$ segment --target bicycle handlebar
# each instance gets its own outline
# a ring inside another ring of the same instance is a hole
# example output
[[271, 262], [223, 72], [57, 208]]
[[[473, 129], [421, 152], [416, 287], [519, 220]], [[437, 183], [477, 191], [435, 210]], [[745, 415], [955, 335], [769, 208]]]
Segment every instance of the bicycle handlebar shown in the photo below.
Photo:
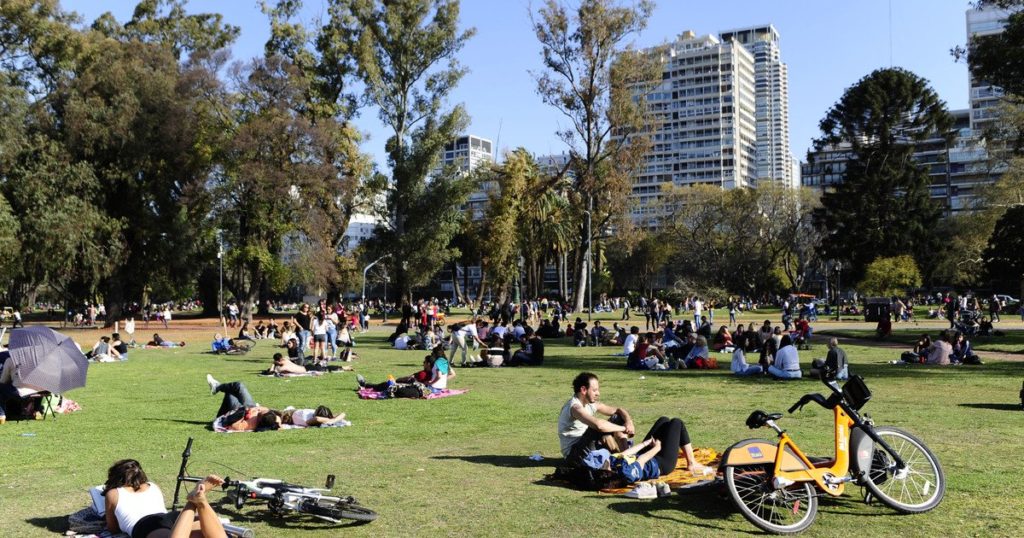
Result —
[[828, 409], [832, 407], [829, 401], [823, 395], [816, 393], [812, 393], [810, 394], [806, 394], [800, 398], [798, 402], [789, 408], [788, 412], [791, 414], [799, 410], [808, 403], [813, 402], [818, 404], [824, 408]]

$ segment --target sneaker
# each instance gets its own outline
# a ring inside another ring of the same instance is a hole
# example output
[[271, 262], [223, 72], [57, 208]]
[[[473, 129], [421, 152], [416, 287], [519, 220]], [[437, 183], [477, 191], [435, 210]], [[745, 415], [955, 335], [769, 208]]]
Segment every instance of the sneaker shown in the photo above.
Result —
[[658, 492], [656, 487], [651, 482], [644, 482], [639, 484], [631, 491], [623, 496], [628, 498], [643, 499], [654, 499], [658, 497]]
[[361, 374], [357, 374], [357, 382], [360, 387], [365, 387], [366, 383], [365, 377]]
[[209, 373], [206, 377], [206, 380], [210, 388], [211, 394], [216, 394], [218, 386], [219, 388], [220, 383], [211, 376]]
[[671, 488], [668, 483], [662, 482], [658, 482], [656, 485], [656, 489], [658, 497], [666, 497], [671, 495]]

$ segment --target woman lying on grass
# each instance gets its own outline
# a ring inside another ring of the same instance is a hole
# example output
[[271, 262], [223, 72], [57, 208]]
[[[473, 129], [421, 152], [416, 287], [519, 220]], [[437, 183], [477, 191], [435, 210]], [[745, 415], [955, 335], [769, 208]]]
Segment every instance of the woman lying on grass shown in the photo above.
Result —
[[128, 459], [116, 462], [109, 470], [104, 492], [106, 506], [105, 515], [107, 527], [112, 533], [124, 532], [134, 538], [182, 538], [189, 537], [218, 538], [227, 537], [219, 518], [206, 499], [205, 492], [224, 483], [215, 475], [208, 476], [187, 496], [188, 502], [179, 514], [167, 513], [161, 489], [155, 484], [150, 482], [138, 461]]
[[615, 471], [624, 483], [629, 484], [643, 480], [654, 479], [672, 472], [676, 467], [680, 448], [682, 448], [687, 462], [687, 469], [695, 475], [700, 476], [705, 472], [706, 467], [696, 462], [693, 453], [692, 444], [685, 426], [680, 418], [659, 417], [642, 442], [636, 444], [628, 450], [613, 454], [606, 449], [599, 449], [589, 453], [583, 461], [592, 468]]

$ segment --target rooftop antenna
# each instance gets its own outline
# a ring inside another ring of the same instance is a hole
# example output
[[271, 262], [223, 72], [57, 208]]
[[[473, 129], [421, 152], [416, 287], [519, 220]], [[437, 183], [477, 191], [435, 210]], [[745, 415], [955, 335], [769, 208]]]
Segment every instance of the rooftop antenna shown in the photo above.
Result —
[[499, 127], [497, 137], [495, 142], [494, 153], [495, 153], [493, 157], [496, 164], [498, 163], [498, 159], [500, 144], [500, 139], [503, 122], [503, 118], [499, 118]]

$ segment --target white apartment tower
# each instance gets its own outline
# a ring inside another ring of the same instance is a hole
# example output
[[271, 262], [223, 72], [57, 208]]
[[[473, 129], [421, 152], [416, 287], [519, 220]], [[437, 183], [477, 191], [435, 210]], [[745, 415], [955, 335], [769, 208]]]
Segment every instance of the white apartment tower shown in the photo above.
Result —
[[735, 41], [741, 44], [753, 55], [755, 80], [757, 169], [756, 175], [759, 182], [772, 181], [793, 188], [799, 186], [799, 178], [793, 174], [794, 164], [790, 148], [789, 131], [788, 66], [781, 61], [780, 38], [778, 31], [771, 24], [719, 32], [721, 42]]
[[[991, 85], [985, 81], [979, 80], [969, 73], [970, 95], [970, 127], [975, 133], [979, 133], [994, 120], [997, 106], [1004, 95], [1002, 88]], [[991, 8], [966, 10], [966, 29], [968, 41], [975, 36], [983, 36], [997, 34], [1003, 31], [1006, 21], [1011, 12], [1006, 10]]]
[[[472, 135], [463, 135], [446, 144], [439, 168], [454, 165], [460, 172], [468, 173], [479, 167], [494, 162], [493, 141]], [[465, 209], [470, 211], [470, 218], [477, 220], [483, 218], [489, 198], [490, 191], [497, 187], [490, 182], [485, 182], [480, 188], [469, 195]]]
[[733, 42], [724, 42], [712, 35], [698, 36], [688, 30], [668, 45], [645, 49], [644, 53], [657, 55], [662, 64], [662, 80], [646, 97], [654, 128], [652, 147], [634, 180], [633, 195], [637, 203], [633, 213], [636, 220], [647, 221], [658, 211], [655, 203], [664, 187], [709, 184], [726, 189], [754, 186], [757, 179], [755, 76], [754, 56], [742, 46]]

